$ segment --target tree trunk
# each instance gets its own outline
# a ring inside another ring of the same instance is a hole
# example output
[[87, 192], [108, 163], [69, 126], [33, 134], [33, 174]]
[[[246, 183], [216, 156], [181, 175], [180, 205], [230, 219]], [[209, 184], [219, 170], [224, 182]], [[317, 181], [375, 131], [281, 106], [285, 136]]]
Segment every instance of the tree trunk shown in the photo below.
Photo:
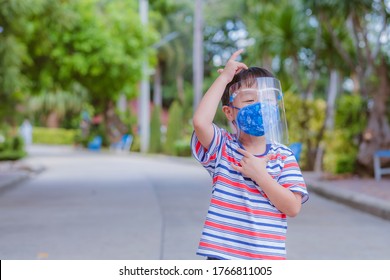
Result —
[[335, 103], [338, 91], [339, 81], [339, 75], [336, 69], [332, 69], [330, 73], [330, 82], [327, 97], [327, 102], [326, 115], [325, 120], [321, 129], [318, 136], [319, 141], [319, 145], [317, 151], [314, 165], [314, 169], [317, 173], [322, 171], [322, 163], [324, 151], [324, 145], [322, 140], [325, 132], [329, 130], [333, 130], [334, 126]]
[[48, 128], [58, 128], [59, 126], [59, 121], [58, 114], [54, 111], [52, 112], [48, 115], [48, 116], [46, 120], [46, 124]]
[[128, 132], [126, 125], [122, 122], [118, 116], [115, 111], [115, 107], [111, 101], [106, 102], [107, 106], [105, 108], [104, 112], [106, 128], [106, 132], [110, 143], [115, 143], [121, 140], [121, 137]]
[[373, 105], [370, 109], [367, 127], [365, 128], [362, 141], [359, 147], [358, 161], [362, 166], [371, 171], [373, 170], [373, 155], [376, 150], [381, 149], [390, 149], [390, 129], [388, 120], [386, 114], [386, 104], [390, 94], [388, 72], [388, 68], [383, 57], [382, 62], [376, 69], [377, 75], [380, 82], [379, 86], [377, 87], [373, 97]]
[[176, 76], [176, 82], [177, 88], [178, 98], [180, 102], [180, 104], [184, 104], [184, 79], [182, 74], [180, 73], [179, 72]]
[[154, 81], [154, 92], [153, 101], [154, 105], [160, 108], [162, 107], [162, 91], [161, 72], [161, 66], [158, 62], [155, 70]]
[[[314, 164], [315, 149], [313, 149], [312, 140], [310, 135], [309, 134], [309, 117], [305, 117], [300, 120], [300, 129], [302, 130], [301, 137], [302, 141], [306, 147], [306, 162], [305, 169], [308, 170], [313, 170]], [[310, 110], [307, 99], [303, 99], [302, 102], [302, 112], [310, 112]]]

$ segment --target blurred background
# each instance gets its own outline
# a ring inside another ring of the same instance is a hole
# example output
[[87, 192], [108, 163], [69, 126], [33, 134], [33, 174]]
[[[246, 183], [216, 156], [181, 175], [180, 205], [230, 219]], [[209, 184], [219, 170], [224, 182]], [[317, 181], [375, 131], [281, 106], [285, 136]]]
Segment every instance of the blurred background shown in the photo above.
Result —
[[[373, 156], [376, 150], [390, 149], [389, 107], [390, 85], [390, 1], [368, 0], [341, 1], [329, 0], [260, 1], [206, 0], [61, 0], [0, 0], [0, 160], [17, 160], [26, 156], [26, 146], [33, 144], [71, 145], [78, 148], [105, 149], [127, 142], [125, 149], [145, 153], [190, 157], [191, 117], [202, 95], [217, 76], [217, 69], [223, 66], [234, 51], [240, 48], [246, 49], [240, 59], [248, 65], [268, 68], [281, 80], [291, 143], [302, 143], [300, 163], [302, 169], [320, 171], [333, 175], [357, 174], [364, 176], [373, 176]], [[221, 110], [216, 115], [216, 123], [228, 127]]]

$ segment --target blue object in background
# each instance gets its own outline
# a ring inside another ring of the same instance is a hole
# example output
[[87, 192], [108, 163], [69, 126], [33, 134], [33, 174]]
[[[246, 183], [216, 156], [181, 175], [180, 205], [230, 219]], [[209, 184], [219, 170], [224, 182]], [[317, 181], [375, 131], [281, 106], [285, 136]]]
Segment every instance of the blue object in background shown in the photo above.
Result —
[[122, 151], [126, 151], [126, 152], [130, 151], [131, 145], [132, 145], [133, 137], [133, 136], [129, 134], [126, 134], [122, 136], [121, 140], [115, 143], [111, 144], [110, 148], [111, 150]]
[[102, 137], [100, 136], [95, 136], [92, 141], [91, 140], [88, 144], [88, 148], [89, 150], [100, 151], [102, 144]]
[[298, 163], [299, 163], [301, 151], [302, 151], [302, 143], [298, 142], [294, 142], [296, 143], [293, 143], [289, 146], [293, 153]]
[[374, 154], [373, 163], [374, 161], [374, 172], [375, 178], [378, 182], [379, 181], [381, 180], [381, 176], [385, 174], [390, 174], [390, 168], [385, 168], [381, 167], [381, 158], [390, 158], [390, 150], [377, 150]]

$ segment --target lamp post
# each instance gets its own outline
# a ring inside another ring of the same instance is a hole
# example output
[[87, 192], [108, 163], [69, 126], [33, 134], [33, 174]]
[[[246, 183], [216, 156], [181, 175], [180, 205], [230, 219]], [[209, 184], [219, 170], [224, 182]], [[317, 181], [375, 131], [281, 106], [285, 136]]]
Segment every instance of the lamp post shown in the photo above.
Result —
[[[149, 81], [148, 64], [147, 55], [145, 52], [142, 65], [142, 77], [140, 89], [140, 93], [138, 101], [139, 107], [139, 121], [138, 121], [140, 132], [140, 149], [142, 153], [146, 153], [149, 149], [150, 127], [150, 109], [149, 105], [150, 99], [150, 88]], [[143, 23], [144, 28], [147, 28], [148, 20], [148, 0], [139, 0], [139, 9], [141, 20], [142, 25]]]
[[194, 108], [194, 113], [200, 101], [202, 96], [203, 78], [203, 74], [204, 70], [203, 65], [203, 16], [202, 8], [203, 0], [195, 0], [194, 17], [194, 30], [193, 53], [193, 75], [194, 100], [193, 104]]
[[[139, 119], [138, 123], [140, 131], [140, 149], [142, 153], [147, 153], [149, 148], [150, 136], [150, 84], [149, 79], [150, 73], [148, 65], [148, 59], [147, 54], [144, 54], [142, 66], [142, 78], [140, 88], [140, 94], [138, 99], [139, 113]], [[148, 20], [148, 0], [139, 0], [139, 9], [141, 20], [142, 25], [143, 23], [144, 28], [147, 28]], [[175, 31], [168, 34], [158, 42], [150, 47], [157, 49], [175, 38], [180, 34]]]

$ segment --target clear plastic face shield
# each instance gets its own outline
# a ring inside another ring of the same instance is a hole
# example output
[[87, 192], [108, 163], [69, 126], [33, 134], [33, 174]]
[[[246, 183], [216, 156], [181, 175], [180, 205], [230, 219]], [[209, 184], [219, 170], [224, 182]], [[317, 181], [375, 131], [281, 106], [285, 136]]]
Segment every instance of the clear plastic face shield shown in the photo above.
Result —
[[231, 85], [229, 92], [230, 100], [230, 105], [236, 112], [234, 124], [237, 130], [237, 136], [240, 142], [245, 141], [258, 141], [260, 137], [265, 136], [268, 143], [273, 143], [288, 144], [288, 133], [283, 98], [280, 81], [271, 77], [263, 77], [244, 80]]

